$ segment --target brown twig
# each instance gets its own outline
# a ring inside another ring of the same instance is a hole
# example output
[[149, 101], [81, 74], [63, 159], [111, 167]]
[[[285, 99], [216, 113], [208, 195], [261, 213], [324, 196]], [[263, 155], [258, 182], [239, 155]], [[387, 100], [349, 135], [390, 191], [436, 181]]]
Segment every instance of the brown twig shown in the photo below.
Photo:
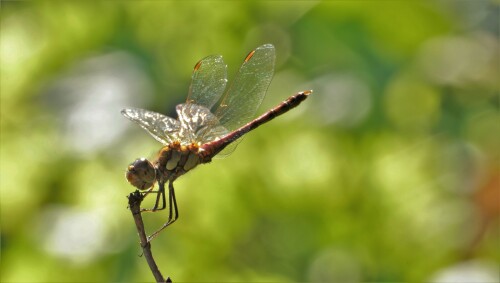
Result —
[[158, 267], [153, 257], [151, 250], [151, 244], [148, 240], [145, 232], [144, 225], [141, 214], [140, 210], [141, 210], [140, 206], [142, 201], [144, 197], [139, 191], [135, 191], [128, 196], [129, 207], [132, 213], [136, 226], [140, 240], [140, 244], [143, 250], [143, 254], [157, 282], [168, 282], [172, 282], [169, 277], [166, 281], [165, 280]]

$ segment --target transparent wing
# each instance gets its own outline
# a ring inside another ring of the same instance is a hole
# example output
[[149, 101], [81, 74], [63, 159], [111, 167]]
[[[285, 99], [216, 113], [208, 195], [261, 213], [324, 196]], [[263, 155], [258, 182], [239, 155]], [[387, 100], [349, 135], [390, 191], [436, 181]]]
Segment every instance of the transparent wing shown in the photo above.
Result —
[[260, 105], [265, 95], [273, 76], [275, 61], [275, 50], [273, 44], [264, 44], [248, 54], [243, 63], [236, 77], [224, 95], [218, 108], [216, 109], [215, 114], [223, 126], [230, 131], [234, 130], [248, 122], [254, 115], [257, 109]]
[[167, 145], [175, 141], [179, 140], [179, 134], [181, 127], [180, 122], [174, 119], [167, 116], [162, 115], [162, 114], [142, 109], [132, 108], [122, 109], [121, 113], [127, 118], [137, 123], [158, 141], [162, 143], [163, 145]]
[[192, 80], [186, 103], [191, 103], [200, 105], [205, 107], [211, 109], [215, 103], [219, 100], [226, 86], [227, 80], [227, 67], [220, 55], [212, 55], [201, 60], [195, 65], [192, 76]]
[[242, 139], [244, 137], [242, 137], [230, 144], [220, 152], [213, 158], [217, 159], [221, 159], [225, 158], [231, 154], [236, 148], [239, 143]]
[[208, 108], [195, 104], [181, 104], [176, 106], [176, 109], [181, 126], [179, 136], [183, 144], [187, 144], [193, 142], [198, 142], [202, 144], [213, 141], [227, 134], [228, 130], [221, 126], [217, 118], [212, 114]]

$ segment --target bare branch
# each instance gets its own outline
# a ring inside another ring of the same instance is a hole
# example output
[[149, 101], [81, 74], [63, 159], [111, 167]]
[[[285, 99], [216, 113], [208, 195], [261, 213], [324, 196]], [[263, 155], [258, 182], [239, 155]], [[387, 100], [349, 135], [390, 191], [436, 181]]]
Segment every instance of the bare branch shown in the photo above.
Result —
[[151, 244], [148, 240], [145, 232], [144, 225], [141, 214], [141, 210], [140, 206], [142, 201], [144, 197], [139, 191], [135, 191], [128, 196], [128, 201], [131, 212], [134, 219], [140, 240], [140, 244], [143, 250], [144, 256], [157, 282], [172, 282], [169, 277], [166, 281], [160, 271], [153, 257], [151, 250]]

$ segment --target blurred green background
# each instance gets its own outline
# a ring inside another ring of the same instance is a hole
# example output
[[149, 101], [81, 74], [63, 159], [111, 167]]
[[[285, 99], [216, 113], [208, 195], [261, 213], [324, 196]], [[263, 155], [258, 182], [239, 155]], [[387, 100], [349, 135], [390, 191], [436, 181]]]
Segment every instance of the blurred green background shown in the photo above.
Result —
[[[124, 180], [125, 167], [137, 157], [154, 157], [161, 145], [119, 113], [123, 107], [141, 107], [175, 116], [174, 106], [186, 99], [192, 68], [199, 59], [211, 54], [223, 54], [231, 80], [247, 52], [264, 43], [274, 43], [278, 55], [274, 79], [259, 114], [298, 91], [314, 88], [314, 94], [299, 107], [246, 136], [232, 156], [199, 167], [175, 182], [181, 218], [153, 241], [153, 251], [163, 275], [177, 281], [360, 282], [499, 282], [500, 151], [499, 76], [499, 1], [231, 1], [100, 1], [1, 1], [1, 137], [1, 282], [113, 282], [150, 281], [154, 280], [141, 253], [126, 197], [134, 189]], [[146, 226], [151, 233], [166, 220], [167, 212], [145, 215]]]

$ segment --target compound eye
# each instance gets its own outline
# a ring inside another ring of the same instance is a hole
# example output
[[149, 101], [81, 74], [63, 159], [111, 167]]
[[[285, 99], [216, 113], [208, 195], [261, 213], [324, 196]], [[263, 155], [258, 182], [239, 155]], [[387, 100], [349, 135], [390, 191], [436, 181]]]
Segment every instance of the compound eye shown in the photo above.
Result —
[[152, 187], [156, 180], [156, 172], [154, 166], [148, 160], [144, 158], [136, 159], [136, 160], [128, 166], [126, 174], [126, 178], [130, 184], [140, 190], [146, 190]]

